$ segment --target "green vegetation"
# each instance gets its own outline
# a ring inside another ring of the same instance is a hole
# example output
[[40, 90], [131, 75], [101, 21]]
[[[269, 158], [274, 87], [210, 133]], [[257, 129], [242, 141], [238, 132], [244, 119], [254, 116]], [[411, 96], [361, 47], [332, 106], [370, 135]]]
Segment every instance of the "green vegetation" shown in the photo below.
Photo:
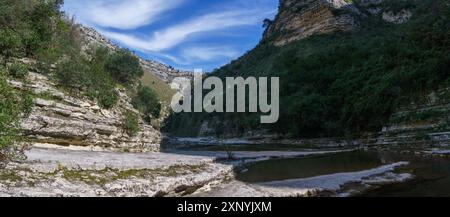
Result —
[[170, 177], [185, 175], [192, 173], [198, 173], [206, 169], [206, 165], [175, 165], [167, 168], [144, 169], [119, 170], [108, 168], [101, 170], [96, 171], [94, 170], [72, 170], [64, 167], [60, 167], [55, 173], [62, 173], [62, 177], [69, 181], [76, 182], [83, 182], [87, 184], [92, 185], [96, 184], [102, 186], [108, 183], [118, 180], [124, 180], [132, 178], [145, 179], [152, 179], [159, 176]]
[[158, 77], [150, 72], [144, 72], [144, 74], [140, 80], [142, 85], [151, 87], [155, 92], [157, 95], [159, 100], [163, 102], [166, 105], [170, 105], [173, 96], [176, 92], [175, 90], [171, 89], [171, 88], [168, 84], [163, 81]]
[[5, 64], [11, 57], [35, 56], [38, 50], [46, 49], [53, 45], [54, 26], [59, 24], [62, 15], [59, 11], [62, 1], [60, 0], [39, 1], [29, 0], [2, 0], [0, 5], [0, 45], [1, 55]]
[[13, 63], [8, 67], [9, 75], [15, 78], [21, 79], [25, 79], [27, 77], [28, 73], [28, 67], [25, 65], [21, 63]]
[[[296, 137], [353, 136], [369, 131], [378, 131], [388, 122], [393, 111], [401, 105], [407, 104], [430, 92], [450, 85], [450, 24], [450, 5], [444, 0], [428, 0], [424, 1], [411, 1], [416, 7], [409, 7], [413, 12], [413, 18], [408, 22], [401, 25], [388, 24], [378, 17], [360, 18], [361, 29], [350, 32], [339, 32], [323, 35], [317, 35], [280, 47], [272, 46], [270, 39], [264, 41], [254, 49], [239, 59], [215, 71], [212, 75], [227, 76], [280, 76], [280, 107], [281, 111], [279, 123], [271, 125], [259, 125], [259, 114], [208, 114], [204, 113], [194, 114], [180, 114], [172, 116], [165, 130], [186, 135], [195, 135], [203, 120], [209, 120], [218, 134], [231, 133], [237, 134], [260, 129], [268, 129], [272, 132]], [[191, 131], [187, 132], [179, 126], [190, 126]]]
[[382, 7], [384, 11], [390, 11], [394, 13], [397, 13], [401, 11], [402, 10], [406, 10], [410, 9], [415, 8], [416, 4], [413, 3], [413, 1], [405, 0], [384, 0], [386, 1], [382, 2]]
[[409, 112], [405, 115], [400, 116], [391, 118], [390, 122], [393, 123], [397, 124], [406, 123], [410, 123], [428, 121], [434, 121], [435, 119], [439, 119], [446, 116], [448, 112], [449, 111], [433, 110], [424, 110], [426, 111]]
[[[136, 83], [143, 74], [138, 58], [128, 50], [120, 50], [113, 52], [106, 48], [93, 46], [84, 50], [85, 45], [78, 25], [72, 20], [59, 10], [64, 0], [0, 0], [0, 64], [1, 70], [0, 85], [0, 151], [5, 149], [18, 140], [18, 122], [22, 114], [29, 114], [33, 105], [33, 98], [29, 91], [16, 91], [6, 82], [7, 78], [19, 79], [25, 83], [28, 73], [28, 68], [46, 75], [55, 80], [60, 87], [73, 95], [86, 96], [98, 102], [101, 107], [108, 109], [114, 107], [119, 100], [118, 86], [122, 85], [128, 88], [128, 92], [137, 95], [135, 102], [138, 108], [149, 115], [158, 116], [161, 107], [153, 92], [148, 87], [135, 90]], [[138, 123], [139, 119], [137, 115], [127, 115], [124, 128], [133, 135], [139, 131]], [[21, 58], [36, 60], [36, 64], [22, 64]], [[53, 99], [56, 97], [43, 93], [41, 97]], [[150, 102], [144, 102], [147, 98]]]
[[137, 81], [142, 76], [144, 72], [139, 63], [139, 59], [128, 51], [122, 50], [111, 55], [108, 59], [105, 66], [107, 70], [116, 81], [123, 84], [131, 84]]
[[154, 90], [146, 86], [138, 86], [137, 95], [133, 98], [132, 102], [133, 106], [139, 110], [139, 111], [145, 115], [145, 120], [150, 121], [153, 117], [157, 118], [160, 116], [161, 108], [161, 103], [160, 103], [156, 94]]
[[[2, 66], [0, 66], [0, 158], [8, 157], [15, 154], [11, 152], [14, 142], [20, 139], [20, 130], [19, 126], [20, 120], [23, 116], [28, 114], [31, 110], [33, 103], [33, 99], [29, 92], [25, 90], [20, 91], [15, 89], [8, 84], [7, 80], [7, 76], [6, 69]], [[1, 161], [6, 159], [0, 159]]]
[[71, 88], [74, 90], [82, 90], [90, 97], [97, 100], [100, 105], [105, 108], [111, 108], [118, 102], [118, 95], [115, 83], [110, 75], [105, 69], [106, 60], [110, 55], [107, 49], [102, 47], [92, 49], [92, 56], [90, 60], [82, 56], [75, 56], [58, 64], [55, 75], [62, 86]]
[[[80, 93], [98, 101], [103, 108], [112, 108], [118, 100], [118, 94], [116, 90], [117, 83], [132, 87], [144, 73], [138, 58], [128, 50], [119, 50], [111, 53], [107, 48], [97, 47], [91, 47], [86, 50], [82, 50], [83, 42], [79, 27], [60, 10], [63, 0], [51, 0], [47, 1], [35, 0], [1, 0], [0, 9], [0, 41], [1, 59], [5, 65], [13, 58], [29, 57], [37, 60], [36, 67], [40, 73], [48, 74], [55, 78], [62, 87], [67, 89], [73, 93]], [[15, 77], [22, 77], [26, 75], [22, 66], [13, 63], [10, 74]]]
[[122, 122], [122, 127], [128, 135], [133, 136], [134, 136], [140, 131], [139, 122], [139, 116], [136, 114], [132, 112], [129, 111], [124, 114], [124, 118]]

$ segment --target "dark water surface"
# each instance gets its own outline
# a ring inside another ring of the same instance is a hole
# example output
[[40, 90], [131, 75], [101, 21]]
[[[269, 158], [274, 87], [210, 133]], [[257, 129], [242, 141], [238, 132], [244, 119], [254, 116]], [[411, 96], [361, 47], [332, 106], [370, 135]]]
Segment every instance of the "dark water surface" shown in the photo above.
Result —
[[246, 182], [264, 182], [280, 180], [303, 178], [345, 172], [353, 172], [375, 168], [384, 165], [377, 152], [366, 152], [354, 151], [356, 152], [351, 152], [322, 156], [316, 156], [303, 158], [285, 159], [279, 159], [264, 161], [253, 164], [247, 165], [244, 170], [245, 172], [241, 172], [237, 174], [237, 179]]
[[[252, 183], [303, 178], [346, 172], [353, 172], [372, 169], [377, 167], [402, 161], [410, 162], [410, 165], [398, 169], [396, 172], [406, 172], [414, 175], [416, 179], [403, 183], [395, 184], [387, 186], [367, 192], [358, 196], [379, 197], [440, 197], [445, 196], [450, 197], [450, 159], [435, 157], [428, 157], [411, 154], [400, 154], [398, 150], [388, 151], [381, 151], [374, 150], [370, 151], [357, 151], [334, 154], [291, 159], [277, 159], [259, 162], [246, 165], [242, 168], [236, 169], [236, 178], [241, 181]], [[314, 147], [292, 145], [266, 144], [262, 145], [248, 144], [235, 144], [231, 145], [193, 145], [185, 146], [180, 150], [201, 151], [306, 151], [310, 150]]]
[[413, 156], [404, 156], [397, 156], [397, 159], [411, 162], [410, 166], [403, 168], [404, 172], [408, 172], [414, 174], [416, 178], [410, 182], [391, 185], [376, 190], [370, 191], [360, 196], [377, 197], [450, 197], [450, 161], [449, 159]]
[[442, 158], [417, 156], [409, 154], [401, 154], [385, 151], [381, 152], [375, 151], [356, 151], [331, 155], [292, 159], [279, 159], [259, 162], [245, 166], [242, 172], [237, 172], [237, 179], [246, 182], [262, 182], [291, 179], [304, 178], [337, 173], [348, 172], [353, 172], [375, 168], [384, 165], [402, 161], [407, 161], [411, 164], [405, 167], [399, 168], [397, 172], [405, 172], [413, 174], [416, 178], [414, 180], [403, 183], [395, 184], [370, 191], [358, 196], [379, 197], [437, 197], [450, 196], [450, 160]]

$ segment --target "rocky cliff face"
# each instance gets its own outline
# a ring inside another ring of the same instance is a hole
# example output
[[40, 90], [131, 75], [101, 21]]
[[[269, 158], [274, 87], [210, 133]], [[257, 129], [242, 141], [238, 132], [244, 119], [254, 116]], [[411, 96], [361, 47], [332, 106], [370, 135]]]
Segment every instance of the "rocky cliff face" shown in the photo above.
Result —
[[108, 110], [102, 109], [94, 102], [81, 96], [74, 97], [73, 93], [69, 94], [57, 88], [55, 84], [44, 75], [34, 73], [30, 73], [28, 83], [23, 83], [19, 81], [10, 81], [11, 84], [17, 88], [26, 88], [31, 90], [36, 97], [35, 101], [35, 105], [30, 115], [22, 121], [22, 127], [26, 142], [36, 146], [58, 145], [67, 146], [73, 146], [86, 149], [112, 150], [138, 152], [159, 151], [161, 136], [160, 132], [142, 122], [140, 124], [141, 131], [136, 136], [129, 136], [122, 128], [123, 118], [123, 113], [127, 111], [138, 113], [130, 103], [130, 98], [122, 92], [120, 92], [120, 99], [117, 105], [113, 108]]
[[446, 88], [432, 93], [423, 97], [420, 101], [412, 103], [409, 105], [401, 107], [392, 115], [390, 123], [385, 127], [383, 129], [377, 142], [378, 144], [399, 145], [427, 145], [431, 144], [439, 146], [447, 146], [450, 142], [450, 88]]
[[270, 40], [275, 46], [283, 46], [291, 42], [308, 37], [315, 34], [321, 34], [338, 31], [349, 31], [359, 27], [358, 19], [370, 16], [379, 16], [387, 22], [398, 24], [408, 21], [412, 14], [409, 10], [405, 9], [398, 11], [386, 10], [383, 6], [383, 0], [362, 0], [358, 1], [334, 0], [280, 0], [279, 13], [274, 21], [270, 23], [263, 37], [266, 40]]
[[[149, 60], [144, 59], [138, 56], [142, 67], [146, 72], [152, 73], [162, 80], [167, 83], [171, 83], [175, 77], [183, 77], [192, 78], [192, 73], [190, 72], [178, 70], [174, 68], [155, 61]], [[113, 51], [121, 48], [115, 44], [95, 30], [95, 29], [83, 26], [80, 26], [79, 29], [83, 39], [84, 45], [83, 50], [93, 45], [101, 45], [106, 47]]]
[[265, 33], [264, 38], [268, 38], [273, 37], [274, 44], [277, 46], [282, 46], [296, 40], [300, 39], [319, 33], [326, 33], [334, 31], [347, 31], [357, 27], [357, 23], [352, 13], [359, 13], [357, 9], [350, 4], [343, 0], [282, 0], [280, 3], [279, 13], [275, 20]]
[[[126, 95], [125, 90], [118, 89], [119, 95], [119, 101], [113, 109], [103, 109], [95, 102], [88, 99], [79, 93], [68, 92], [60, 88], [50, 78], [44, 75], [31, 72], [26, 83], [14, 80], [9, 81], [15, 88], [31, 90], [35, 96], [35, 105], [30, 115], [21, 122], [25, 141], [29, 145], [47, 147], [63, 146], [86, 150], [107, 150], [131, 152], [152, 152], [159, 151], [162, 137], [160, 131], [140, 121], [140, 132], [132, 137], [123, 130], [124, 112], [140, 113], [132, 107], [130, 97]], [[190, 73], [181, 71], [157, 62], [145, 60], [139, 57], [142, 66], [147, 73], [152, 73], [168, 84], [176, 77], [191, 77]], [[80, 37], [83, 50], [87, 50], [91, 45], [102, 45], [114, 51], [120, 48], [95, 30], [83, 26], [79, 26]], [[30, 66], [34, 64], [34, 60], [24, 59], [20, 61]]]

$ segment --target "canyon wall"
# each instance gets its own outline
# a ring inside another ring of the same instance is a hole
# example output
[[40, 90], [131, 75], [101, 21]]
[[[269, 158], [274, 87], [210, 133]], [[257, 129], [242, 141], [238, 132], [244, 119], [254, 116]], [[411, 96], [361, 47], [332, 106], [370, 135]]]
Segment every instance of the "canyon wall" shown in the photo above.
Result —
[[20, 81], [11, 80], [10, 84], [19, 89], [26, 89], [31, 91], [35, 97], [33, 109], [28, 117], [23, 120], [21, 125], [23, 132], [25, 143], [36, 146], [71, 146], [77, 149], [100, 150], [108, 150], [132, 152], [148, 152], [159, 151], [160, 147], [161, 135], [159, 131], [141, 121], [139, 122], [140, 132], [135, 135], [128, 135], [123, 128], [124, 116], [125, 111], [140, 114], [130, 103], [131, 99], [125, 94], [125, 90], [119, 90], [119, 102], [111, 109], [103, 109], [96, 103], [82, 96], [62, 90], [52, 81], [47, 76], [31, 72], [30, 71], [29, 82], [24, 83]]
[[[156, 76], [163, 81], [169, 84], [173, 81], [174, 78], [179, 77], [185, 77], [190, 79], [193, 76], [191, 72], [183, 71], [174, 68], [156, 61], [151, 60], [147, 60], [137, 56], [139, 59], [142, 67], [146, 73], [150, 73]], [[90, 46], [101, 45], [106, 47], [113, 51], [121, 48], [120, 47], [107, 38], [102, 35], [94, 29], [80, 25], [79, 29], [83, 39], [84, 45], [83, 49], [87, 49]]]
[[308, 37], [314, 34], [325, 33], [336, 31], [348, 31], [357, 27], [358, 25], [353, 13], [359, 13], [359, 11], [352, 5], [343, 0], [282, 0], [280, 3], [279, 13], [273, 23], [266, 31], [264, 37], [266, 39], [272, 38], [273, 44], [277, 46], [283, 46], [293, 41]]

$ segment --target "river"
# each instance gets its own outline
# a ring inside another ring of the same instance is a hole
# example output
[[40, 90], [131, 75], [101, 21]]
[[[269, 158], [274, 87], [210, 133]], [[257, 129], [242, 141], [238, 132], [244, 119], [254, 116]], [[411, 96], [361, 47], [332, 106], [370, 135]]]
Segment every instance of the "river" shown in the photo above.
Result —
[[[309, 156], [297, 158], [292, 158], [272, 159], [247, 163], [235, 169], [235, 176], [238, 181], [251, 184], [288, 180], [301, 179], [315, 177], [332, 174], [363, 171], [398, 162], [409, 162], [408, 166], [403, 166], [396, 169], [394, 173], [407, 173], [412, 174], [414, 178], [408, 181], [399, 183], [391, 184], [369, 189], [351, 196], [374, 197], [410, 197], [429, 196], [433, 197], [450, 196], [450, 159], [440, 156], [432, 156], [416, 150], [407, 152], [403, 149], [374, 149], [367, 150], [360, 150], [327, 155]], [[215, 145], [189, 146], [184, 147], [183, 150], [199, 151], [227, 151], [231, 152], [236, 151], [257, 151], [314, 151], [310, 147], [306, 147], [291, 145], [291, 146], [271, 144], [267, 145], [233, 144], [235, 145], [219, 146]]]

